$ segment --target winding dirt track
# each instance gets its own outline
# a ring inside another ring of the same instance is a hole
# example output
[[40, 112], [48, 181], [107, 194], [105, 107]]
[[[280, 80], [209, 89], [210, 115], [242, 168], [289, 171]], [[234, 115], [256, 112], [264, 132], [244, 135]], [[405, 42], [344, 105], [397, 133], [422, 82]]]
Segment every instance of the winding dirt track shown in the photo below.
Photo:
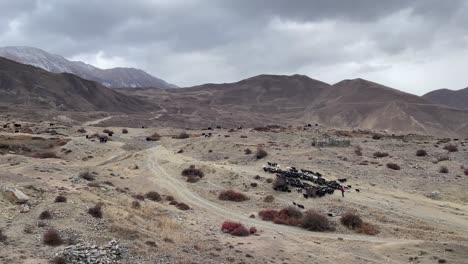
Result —
[[292, 227], [285, 226], [246, 217], [243, 213], [237, 212], [207, 200], [194, 193], [187, 187], [186, 183], [172, 176], [160, 165], [159, 161], [162, 157], [166, 157], [171, 154], [162, 146], [158, 146], [145, 151], [147, 169], [154, 175], [158, 175], [158, 184], [161, 184], [182, 200], [191, 204], [202, 208], [211, 214], [216, 214], [222, 219], [227, 219], [241, 221], [249, 225], [254, 225], [260, 227], [265, 230], [273, 231], [281, 235], [289, 234], [297, 238], [302, 238], [310, 242], [310, 237], [333, 239], [343, 238], [344, 240], [355, 241], [362, 241], [380, 244], [413, 244], [423, 242], [420, 240], [411, 240], [401, 239], [383, 238], [370, 236], [312, 232], [308, 232]]

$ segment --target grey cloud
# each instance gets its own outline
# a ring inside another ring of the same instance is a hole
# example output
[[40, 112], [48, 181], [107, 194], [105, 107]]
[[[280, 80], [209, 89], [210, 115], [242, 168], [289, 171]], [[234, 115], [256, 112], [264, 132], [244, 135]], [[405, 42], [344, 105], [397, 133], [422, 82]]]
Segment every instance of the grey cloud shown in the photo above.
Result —
[[[376, 1], [372, 0], [344, 1], [332, 0], [300, 0], [294, 1], [272, 0], [238, 0], [234, 1], [202, 0], [141, 0], [137, 1], [117, 0], [112, 1], [90, 0], [0, 0], [0, 45], [25, 45], [38, 47], [67, 57], [90, 58], [99, 53], [108, 58], [118, 58], [130, 65], [140, 67], [159, 77], [180, 85], [187, 86], [207, 82], [217, 82], [232, 81], [262, 73], [297, 73], [313, 75], [327, 71], [328, 78], [338, 81], [343, 77], [361, 77], [354, 74], [371, 74], [381, 79], [385, 72], [395, 74], [398, 65], [410, 64], [423, 67], [422, 58], [431, 58], [431, 63], [438, 63], [440, 57], [447, 56], [454, 50], [461, 51], [465, 49], [468, 38], [467, 18], [468, 4], [464, 1], [416, 0], [412, 1], [402, 0]], [[358, 65], [346, 74], [348, 69], [345, 65]], [[329, 73], [327, 69], [336, 69], [337, 74]], [[15, 31], [10, 28], [11, 21], [15, 22]], [[452, 73], [445, 73], [449, 81]], [[412, 91], [409, 87], [395, 87]], [[411, 78], [410, 73], [403, 73], [407, 78]]]

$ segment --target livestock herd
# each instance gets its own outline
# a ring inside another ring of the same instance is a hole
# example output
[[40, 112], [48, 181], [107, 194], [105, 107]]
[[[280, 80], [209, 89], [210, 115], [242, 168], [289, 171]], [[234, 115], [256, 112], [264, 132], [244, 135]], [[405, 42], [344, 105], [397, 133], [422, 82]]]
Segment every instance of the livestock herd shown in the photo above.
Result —
[[351, 185], [343, 186], [339, 183], [344, 183], [348, 180], [346, 178], [338, 179], [338, 181], [332, 180], [326, 180], [321, 173], [303, 169], [298, 170], [294, 167], [287, 167], [286, 170], [282, 170], [278, 164], [273, 162], [267, 162], [268, 166], [263, 166], [263, 171], [270, 173], [275, 173], [277, 178], [277, 184], [273, 184], [276, 191], [289, 192], [293, 192], [289, 187], [294, 187], [296, 192], [303, 194], [304, 198], [309, 198], [322, 197], [328, 194], [333, 194], [335, 190], [348, 189], [352, 187]]

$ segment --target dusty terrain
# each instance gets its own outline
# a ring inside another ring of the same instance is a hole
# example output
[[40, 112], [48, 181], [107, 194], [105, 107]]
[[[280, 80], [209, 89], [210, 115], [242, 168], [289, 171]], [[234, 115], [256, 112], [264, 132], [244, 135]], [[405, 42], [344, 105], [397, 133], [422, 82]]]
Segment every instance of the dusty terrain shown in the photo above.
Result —
[[[468, 256], [468, 178], [461, 167], [468, 167], [467, 139], [441, 141], [435, 137], [387, 134], [380, 139], [373, 139], [373, 133], [364, 131], [339, 131], [321, 127], [292, 127], [259, 131], [248, 128], [236, 129], [186, 130], [190, 137], [185, 139], [171, 138], [184, 130], [160, 127], [128, 128], [128, 134], [121, 133], [124, 127], [101, 126], [117, 119], [96, 115], [96, 119], [67, 123], [64, 117], [50, 121], [36, 122], [14, 121], [22, 125], [21, 129], [0, 128], [0, 187], [15, 187], [29, 197], [29, 211], [22, 205], [10, 202], [5, 195], [0, 196], [0, 229], [6, 238], [0, 240], [0, 263], [47, 263], [69, 244], [87, 242], [102, 246], [113, 239], [128, 245], [129, 255], [119, 263], [466, 263]], [[343, 198], [339, 192], [319, 198], [306, 199], [300, 194], [274, 191], [268, 180], [276, 176], [261, 170], [267, 161], [279, 163], [282, 168], [293, 166], [320, 172], [328, 179], [348, 178], [347, 184], [352, 185]], [[335, 227], [335, 231], [317, 232], [263, 221], [257, 216], [260, 210], [290, 207], [294, 201], [324, 214]], [[365, 220], [378, 228], [379, 233], [375, 235], [360, 234], [339, 224], [341, 215], [354, 210]], [[232, 236], [221, 231], [221, 225], [226, 220], [239, 221], [247, 227], [256, 227], [259, 233], [245, 237]], [[312, 147], [312, 141], [334, 136], [351, 141], [348, 147]], [[230, 189], [244, 193], [250, 199], [243, 202], [220, 201], [217, 196], [221, 191]], [[63, 245], [52, 247], [42, 243], [43, 234], [53, 226], [64, 240]], [[195, 183], [188, 183], [180, 172], [191, 165], [201, 169], [206, 175]], [[134, 208], [135, 195], [155, 191], [162, 195], [162, 201], [139, 200], [141, 208]], [[84, 136], [102, 132], [106, 128], [115, 133], [106, 144]], [[254, 151], [260, 145], [269, 153], [263, 160], [244, 153], [246, 147]], [[103, 218], [94, 218], [86, 212], [98, 202], [103, 203]], [[190, 210], [180, 210], [168, 201], [168, 195], [189, 206]], [[459, 151], [448, 153], [442, 148], [447, 144], [456, 144]], [[161, 135], [160, 141], [145, 141], [154, 131]], [[78, 176], [87, 171], [95, 176], [94, 182]], [[39, 216], [45, 209], [51, 213], [51, 219], [40, 220]], [[67, 203], [53, 203], [58, 194], [67, 197]], [[390, 156], [379, 158], [372, 157], [376, 151], [387, 152]], [[392, 161], [402, 168], [394, 171], [385, 166]], [[426, 149], [428, 156], [415, 156], [418, 149]], [[274, 202], [266, 203], [263, 198], [274, 195]], [[362, 157], [355, 153], [356, 146], [362, 147]], [[449, 173], [438, 173], [441, 166], [447, 167]], [[6, 124], [11, 117], [2, 116], [0, 122]], [[56, 157], [44, 158], [44, 153], [54, 153]], [[201, 133], [212, 133], [212, 137], [204, 137]]]

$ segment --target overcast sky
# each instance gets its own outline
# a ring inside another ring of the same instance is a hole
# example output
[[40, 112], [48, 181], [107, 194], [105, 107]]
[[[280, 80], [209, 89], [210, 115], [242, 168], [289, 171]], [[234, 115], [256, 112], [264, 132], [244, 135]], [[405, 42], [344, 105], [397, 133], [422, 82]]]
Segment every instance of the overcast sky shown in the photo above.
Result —
[[75, 60], [81, 60], [102, 68], [125, 66], [141, 68], [154, 75], [180, 86], [189, 86], [211, 82], [231, 82], [263, 73], [276, 74], [305, 74], [313, 78], [332, 83], [345, 79], [360, 77], [419, 95], [431, 90], [441, 88], [460, 89], [468, 86], [468, 1], [448, 0], [388, 0], [384, 1], [368, 0], [210, 0], [0, 0], [0, 46], [33, 46]]

